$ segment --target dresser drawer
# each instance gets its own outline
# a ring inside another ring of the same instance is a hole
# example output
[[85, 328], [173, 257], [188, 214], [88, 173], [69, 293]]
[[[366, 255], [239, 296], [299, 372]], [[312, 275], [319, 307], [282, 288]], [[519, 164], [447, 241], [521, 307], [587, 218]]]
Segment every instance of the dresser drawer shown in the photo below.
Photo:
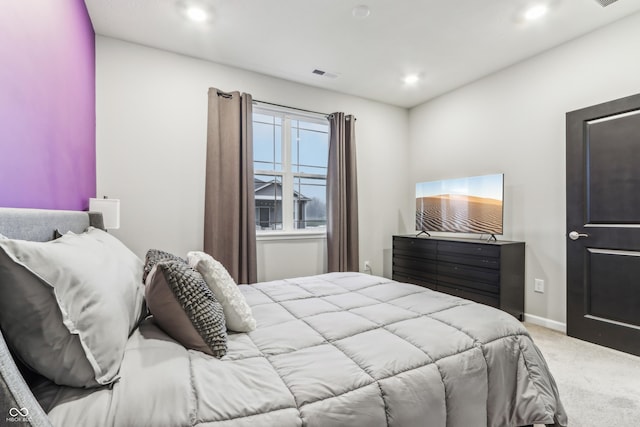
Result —
[[500, 269], [500, 257], [481, 256], [483, 255], [476, 256], [466, 254], [458, 255], [450, 253], [438, 253], [438, 262], [444, 262], [460, 264], [498, 270]]
[[412, 270], [417, 272], [421, 272], [427, 274], [432, 274], [435, 276], [437, 272], [437, 263], [434, 261], [427, 261], [410, 258], [402, 256], [393, 256], [393, 262], [394, 272], [396, 269], [401, 270]]
[[500, 258], [500, 247], [495, 245], [483, 243], [473, 244], [475, 243], [444, 242], [438, 242], [438, 252], [443, 255], [448, 254], [459, 255], [470, 255], [493, 258]]
[[430, 263], [418, 260], [399, 257], [394, 257], [393, 262], [393, 272], [394, 276], [397, 274], [423, 282], [426, 282], [435, 284], [437, 277], [437, 267], [435, 262]]
[[500, 280], [500, 272], [497, 270], [473, 267], [459, 264], [447, 263], [442, 262], [437, 264], [438, 280], [445, 280], [449, 281], [456, 278], [489, 284], [498, 287]]
[[393, 253], [395, 257], [401, 257], [403, 258], [420, 260], [422, 262], [431, 262], [436, 263], [437, 255], [435, 251], [418, 251], [407, 249], [400, 249], [394, 248]]
[[464, 288], [470, 291], [480, 291], [489, 293], [495, 296], [499, 295], [500, 291], [499, 283], [492, 283], [482, 282], [475, 279], [457, 277], [438, 275], [437, 280], [438, 285], [443, 285], [447, 286]]
[[426, 239], [418, 238], [394, 237], [393, 240], [393, 248], [394, 254], [405, 254], [414, 257], [436, 259], [437, 246], [437, 242]]

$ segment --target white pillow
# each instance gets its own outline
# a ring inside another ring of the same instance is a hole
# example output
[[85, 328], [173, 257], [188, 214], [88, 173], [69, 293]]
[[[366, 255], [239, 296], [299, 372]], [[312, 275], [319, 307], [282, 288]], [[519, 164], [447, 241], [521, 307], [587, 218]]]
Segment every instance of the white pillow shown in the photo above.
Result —
[[192, 251], [187, 254], [187, 258], [189, 265], [200, 273], [211, 290], [223, 308], [226, 324], [229, 330], [240, 332], [248, 332], [254, 330], [256, 326], [256, 322], [253, 317], [251, 309], [247, 303], [244, 296], [240, 291], [234, 280], [229, 274], [222, 264], [206, 253], [197, 251]]
[[68, 233], [51, 242], [35, 242], [0, 238], [0, 322], [9, 342], [23, 361], [33, 369], [59, 384], [77, 387], [92, 387], [109, 384], [116, 380], [129, 334], [136, 326], [142, 313], [144, 290], [141, 281], [143, 265], [141, 260], [117, 239], [101, 230], [90, 227], [85, 234]]

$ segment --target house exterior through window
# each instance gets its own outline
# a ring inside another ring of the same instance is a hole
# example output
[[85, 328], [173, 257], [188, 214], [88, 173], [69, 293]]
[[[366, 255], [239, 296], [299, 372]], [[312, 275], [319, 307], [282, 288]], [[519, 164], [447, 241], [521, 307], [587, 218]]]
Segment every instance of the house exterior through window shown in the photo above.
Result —
[[278, 230], [285, 232], [306, 231], [326, 231], [326, 184], [329, 138], [329, 123], [323, 115], [300, 113], [284, 108], [268, 107], [254, 106], [253, 121], [254, 172], [256, 228], [258, 232]]

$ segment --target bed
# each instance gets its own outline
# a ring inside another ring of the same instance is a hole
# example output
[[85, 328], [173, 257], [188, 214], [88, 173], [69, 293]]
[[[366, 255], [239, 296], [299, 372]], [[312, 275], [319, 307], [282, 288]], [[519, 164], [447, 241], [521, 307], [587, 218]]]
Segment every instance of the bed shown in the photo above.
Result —
[[[567, 419], [553, 378], [544, 359], [524, 327], [512, 316], [496, 309], [417, 286], [359, 273], [333, 273], [321, 275], [239, 286], [258, 324], [254, 331], [243, 333], [228, 332], [226, 353], [222, 359], [184, 347], [166, 334], [150, 316], [138, 323], [127, 338], [117, 380], [108, 385], [88, 388], [60, 386], [29, 371], [9, 351], [4, 339], [0, 339], [1, 417], [38, 426], [370, 426], [524, 426], [536, 424], [567, 426]], [[0, 233], [12, 239], [50, 240], [54, 230], [81, 232], [89, 225], [100, 226], [100, 216], [77, 212], [0, 209]]]

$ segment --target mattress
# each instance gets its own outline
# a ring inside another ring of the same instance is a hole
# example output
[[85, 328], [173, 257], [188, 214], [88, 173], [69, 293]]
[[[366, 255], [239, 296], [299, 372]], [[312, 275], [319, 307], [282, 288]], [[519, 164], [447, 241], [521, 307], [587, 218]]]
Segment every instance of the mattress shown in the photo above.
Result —
[[461, 426], [521, 426], [535, 424], [566, 426], [567, 420], [558, 391], [544, 359], [524, 327], [516, 319], [500, 310], [417, 286], [359, 273], [335, 273], [240, 286], [259, 326], [250, 333], [229, 334], [227, 355], [220, 359], [181, 346], [156, 327], [151, 317], [145, 320], [129, 339], [117, 383], [101, 389], [78, 389], [46, 383], [34, 388], [34, 393], [55, 426], [254, 426]]

